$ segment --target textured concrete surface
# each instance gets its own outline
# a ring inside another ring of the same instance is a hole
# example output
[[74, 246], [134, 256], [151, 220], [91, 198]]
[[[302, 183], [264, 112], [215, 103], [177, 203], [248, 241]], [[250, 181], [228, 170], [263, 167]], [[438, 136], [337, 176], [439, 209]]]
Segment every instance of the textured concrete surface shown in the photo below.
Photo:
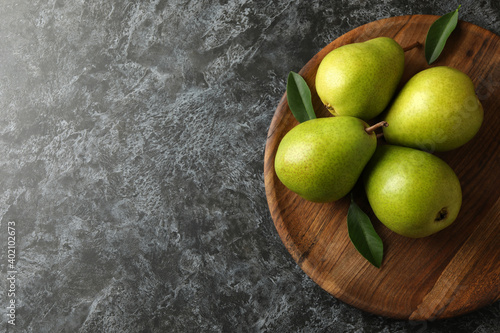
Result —
[[[498, 302], [471, 314], [450, 320], [419, 323], [394, 320], [368, 314], [336, 300], [312, 282], [295, 264], [280, 241], [268, 211], [263, 182], [263, 156], [268, 126], [285, 88], [287, 72], [297, 71], [318, 51], [336, 37], [364, 23], [383, 18], [409, 14], [443, 14], [457, 8], [457, 1], [287, 1], [220, 0], [216, 1], [2, 0], [0, 17], [0, 274], [3, 288], [0, 293], [0, 332], [399, 332], [500, 332], [500, 307]], [[500, 34], [499, 2], [463, 0], [460, 18]], [[16, 326], [8, 324], [9, 287], [8, 224], [13, 221], [16, 234], [15, 278]]]

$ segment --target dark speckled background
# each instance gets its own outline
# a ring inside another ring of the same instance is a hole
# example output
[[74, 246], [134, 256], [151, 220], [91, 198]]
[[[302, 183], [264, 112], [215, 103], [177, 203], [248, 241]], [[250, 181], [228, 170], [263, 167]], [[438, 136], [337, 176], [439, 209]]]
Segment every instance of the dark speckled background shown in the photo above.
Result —
[[[387, 0], [370, 3], [362, 1], [260, 1], [238, 0], [217, 1], [1, 0], [0, 15], [0, 273], [2, 284], [0, 295], [0, 332], [415, 332], [485, 333], [500, 332], [500, 307], [498, 302], [471, 314], [450, 320], [420, 323], [393, 320], [365, 313], [333, 298], [312, 282], [297, 266], [280, 241], [268, 211], [263, 182], [263, 158], [267, 132], [276, 106], [285, 90], [287, 72], [297, 71], [317, 52], [335, 38], [360, 25], [382, 18], [410, 14], [443, 14], [458, 7], [458, 1]], [[463, 0], [459, 18], [500, 34], [500, 2]], [[16, 327], [7, 324], [8, 286], [7, 230], [9, 221], [16, 222]]]

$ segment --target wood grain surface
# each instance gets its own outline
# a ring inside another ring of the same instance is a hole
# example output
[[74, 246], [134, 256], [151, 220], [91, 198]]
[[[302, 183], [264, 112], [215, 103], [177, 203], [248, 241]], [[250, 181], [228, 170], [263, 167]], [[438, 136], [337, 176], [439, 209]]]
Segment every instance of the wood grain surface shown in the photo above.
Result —
[[[500, 106], [500, 37], [468, 22], [459, 21], [457, 28], [450, 37], [441, 56], [432, 66], [447, 65], [461, 70], [472, 78], [485, 112], [484, 122], [478, 134], [468, 144], [449, 152], [436, 154], [446, 161], [455, 171], [461, 182], [463, 194], [463, 204], [457, 220], [447, 229], [426, 238], [412, 239], [397, 235], [381, 224], [373, 214], [359, 185], [355, 190], [361, 207], [368, 213], [384, 244], [384, 259], [380, 270], [369, 264], [355, 249], [348, 237], [346, 219], [349, 202], [347, 197], [333, 203], [323, 204], [313, 203], [302, 199], [283, 186], [275, 174], [274, 159], [277, 148], [283, 136], [298, 123], [290, 112], [284, 94], [278, 106], [269, 129], [265, 152], [264, 170], [266, 194], [270, 211], [276, 228], [282, 241], [294, 259], [307, 275], [325, 290], [337, 298], [362, 310], [389, 317], [413, 320], [431, 320], [462, 315], [497, 301], [500, 297], [500, 166], [499, 162]], [[420, 45], [405, 52], [405, 70], [400, 86], [416, 73], [429, 67], [425, 61], [423, 45], [428, 28], [439, 17], [426, 15], [415, 15], [389, 18], [373, 22], [352, 30], [329, 44], [311, 59], [300, 71], [311, 89], [314, 108], [318, 117], [330, 116], [316, 94], [314, 84], [316, 70], [323, 57], [332, 50], [342, 45], [363, 41], [380, 36], [393, 37], [403, 48], [419, 41]]]

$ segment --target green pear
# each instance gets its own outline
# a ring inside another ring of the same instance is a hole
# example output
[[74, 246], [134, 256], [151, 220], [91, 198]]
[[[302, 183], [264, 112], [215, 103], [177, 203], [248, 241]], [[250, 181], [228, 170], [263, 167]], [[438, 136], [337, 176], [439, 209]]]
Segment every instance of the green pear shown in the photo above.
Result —
[[381, 145], [377, 149], [364, 171], [362, 176], [368, 200], [374, 213], [383, 224], [393, 231], [401, 235], [413, 238], [425, 237], [435, 233], [449, 226], [456, 218], [460, 210], [462, 199], [462, 193], [460, 183], [453, 169], [445, 162], [436, 156], [424, 151], [406, 147], [387, 145]]
[[331, 202], [341, 198], [351, 191], [361, 174], [363, 169], [376, 149], [377, 141], [376, 135], [373, 129], [386, 123], [380, 123], [370, 127], [363, 121], [354, 117], [344, 116], [346, 117], [331, 117], [312, 119], [301, 123], [285, 134], [278, 147], [275, 159], [275, 171], [281, 182], [289, 189], [305, 199], [314, 202]]
[[384, 137], [388, 143], [416, 148], [429, 151], [447, 151], [461, 146], [473, 138], [479, 130], [483, 120], [483, 108], [476, 95], [473, 82], [465, 73], [450, 67], [441, 66], [430, 68], [422, 71], [413, 76], [404, 86], [389, 109], [385, 118], [390, 125], [384, 132]]
[[333, 115], [352, 116], [365, 120], [371, 119], [378, 115], [386, 108], [393, 96], [402, 76], [404, 68], [404, 52], [400, 45], [392, 39], [387, 37], [379, 37], [363, 42], [348, 44], [334, 49], [324, 57], [318, 68], [315, 81], [316, 91], [319, 97]]

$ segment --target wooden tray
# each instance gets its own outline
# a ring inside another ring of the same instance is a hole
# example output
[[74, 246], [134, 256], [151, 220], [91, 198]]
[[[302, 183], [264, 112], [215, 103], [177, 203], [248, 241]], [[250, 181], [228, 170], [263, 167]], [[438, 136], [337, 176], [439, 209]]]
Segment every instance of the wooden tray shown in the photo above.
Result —
[[[278, 106], [269, 129], [265, 152], [264, 171], [267, 200], [274, 223], [281, 239], [294, 259], [307, 275], [325, 290], [337, 298], [362, 310], [389, 317], [413, 320], [431, 320], [451, 317], [467, 313], [494, 302], [500, 298], [500, 179], [499, 150], [500, 136], [500, 37], [475, 25], [460, 21], [439, 59], [431, 66], [446, 65], [460, 69], [472, 78], [485, 111], [484, 123], [476, 137], [464, 146], [450, 152], [437, 154], [455, 170], [462, 184], [463, 204], [457, 220], [448, 228], [427, 238], [413, 239], [402, 237], [390, 231], [376, 219], [362, 193], [359, 204], [369, 215], [384, 244], [384, 259], [380, 270], [369, 264], [355, 249], [348, 237], [346, 222], [349, 198], [327, 204], [312, 203], [302, 199], [284, 187], [275, 174], [274, 159], [279, 142], [288, 131], [298, 124], [289, 110], [284, 94]], [[417, 41], [423, 44], [428, 29], [438, 16], [416, 15], [389, 18], [369, 23], [353, 30], [335, 40], [313, 57], [300, 72], [311, 88], [314, 107], [318, 117], [330, 116], [316, 94], [314, 84], [316, 70], [323, 57], [331, 50], [345, 44], [364, 41], [379, 36], [393, 37], [403, 48]], [[422, 45], [405, 52], [405, 70], [400, 87], [413, 75], [427, 67]]]

